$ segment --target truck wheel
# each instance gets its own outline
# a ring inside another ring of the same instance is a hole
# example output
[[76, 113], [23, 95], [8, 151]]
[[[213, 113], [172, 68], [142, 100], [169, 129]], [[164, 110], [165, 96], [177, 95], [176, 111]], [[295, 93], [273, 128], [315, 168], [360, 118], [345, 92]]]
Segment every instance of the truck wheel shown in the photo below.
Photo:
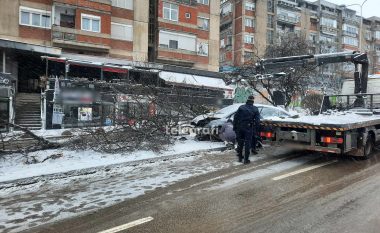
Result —
[[364, 159], [369, 159], [373, 152], [374, 148], [374, 144], [373, 137], [370, 135], [369, 134], [364, 148]]

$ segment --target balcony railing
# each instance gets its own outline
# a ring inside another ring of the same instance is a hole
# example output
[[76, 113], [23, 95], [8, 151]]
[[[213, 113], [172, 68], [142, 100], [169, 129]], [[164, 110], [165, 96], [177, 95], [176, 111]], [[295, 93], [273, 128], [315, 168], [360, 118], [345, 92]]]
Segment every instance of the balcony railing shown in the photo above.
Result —
[[294, 8], [297, 7], [297, 3], [290, 1], [284, 0], [280, 0], [279, 2], [278, 0], [278, 5], [287, 6], [285, 7], [290, 7]]
[[355, 18], [347, 17], [343, 17], [343, 23], [349, 24], [352, 25], [359, 26], [360, 24], [360, 20], [359, 20]]
[[283, 22], [291, 24], [295, 24], [299, 23], [299, 19], [295, 17], [291, 17], [284, 15], [278, 15], [277, 18], [277, 20]]
[[358, 35], [358, 33], [357, 32], [353, 32], [345, 30], [343, 31], [343, 35], [352, 36], [350, 37], [355, 37], [355, 39]]
[[53, 28], [52, 39], [55, 40], [61, 40], [70, 41], [74, 41], [78, 40], [76, 38], [76, 34], [72, 33], [65, 32], [58, 30], [54, 30], [54, 26]]
[[333, 27], [322, 25], [321, 24], [321, 29], [322, 33], [323, 33], [331, 35], [337, 35], [338, 29]]
[[85, 48], [88, 50], [101, 52], [105, 52], [109, 51], [110, 47], [108, 43], [96, 43], [86, 42], [78, 40], [78, 36], [89, 37], [97, 37], [102, 38], [105, 36], [101, 34], [95, 36], [89, 35], [88, 31], [85, 33], [81, 33], [81, 31], [76, 29], [62, 27], [54, 25], [52, 28], [52, 40], [53, 44], [59, 44], [60, 47], [81, 48]]

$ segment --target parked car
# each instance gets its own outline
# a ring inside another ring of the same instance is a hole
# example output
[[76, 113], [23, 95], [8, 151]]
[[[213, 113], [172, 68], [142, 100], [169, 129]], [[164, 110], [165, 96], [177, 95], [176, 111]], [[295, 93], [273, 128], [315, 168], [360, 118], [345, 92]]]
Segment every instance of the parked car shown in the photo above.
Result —
[[[198, 130], [198, 138], [209, 138], [218, 140], [219, 138], [218, 132], [224, 123], [226, 123], [229, 119], [233, 120], [235, 114], [240, 106], [244, 104], [240, 103], [238, 104], [234, 104], [221, 109], [219, 111], [198, 116], [192, 120], [191, 124], [196, 127], [204, 130]], [[260, 113], [261, 119], [272, 117], [291, 117], [292, 115], [283, 109], [278, 107], [276, 107], [269, 105], [255, 104], [256, 107], [258, 107]]]

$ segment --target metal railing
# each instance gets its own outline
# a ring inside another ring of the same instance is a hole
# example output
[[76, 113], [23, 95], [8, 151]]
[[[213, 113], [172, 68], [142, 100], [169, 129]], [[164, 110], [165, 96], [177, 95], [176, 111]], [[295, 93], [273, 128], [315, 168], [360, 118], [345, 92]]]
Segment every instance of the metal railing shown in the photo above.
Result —
[[277, 18], [277, 20], [282, 21], [288, 23], [295, 24], [299, 23], [300, 20], [299, 19], [295, 17], [291, 17], [284, 15], [278, 15]]

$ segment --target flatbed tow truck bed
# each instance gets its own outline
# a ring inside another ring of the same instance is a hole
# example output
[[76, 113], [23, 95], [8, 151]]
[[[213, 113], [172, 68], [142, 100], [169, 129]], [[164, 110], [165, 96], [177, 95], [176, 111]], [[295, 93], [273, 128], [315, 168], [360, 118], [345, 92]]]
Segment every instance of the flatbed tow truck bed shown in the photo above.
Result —
[[262, 129], [261, 136], [265, 142], [273, 144], [281, 144], [300, 149], [339, 154], [348, 154], [356, 156], [361, 156], [368, 157], [372, 152], [375, 144], [380, 141], [380, 115], [373, 115], [366, 113], [363, 115], [355, 113], [335, 113], [331, 115], [305, 116], [297, 118], [273, 118], [261, 121]]
[[261, 121], [263, 126], [273, 126], [293, 128], [318, 129], [327, 130], [344, 131], [354, 129], [370, 126], [376, 125], [380, 124], [380, 115], [371, 115], [371, 116], [355, 114], [354, 112], [349, 114], [335, 115], [325, 115], [311, 116], [307, 116], [296, 118], [273, 118]]

